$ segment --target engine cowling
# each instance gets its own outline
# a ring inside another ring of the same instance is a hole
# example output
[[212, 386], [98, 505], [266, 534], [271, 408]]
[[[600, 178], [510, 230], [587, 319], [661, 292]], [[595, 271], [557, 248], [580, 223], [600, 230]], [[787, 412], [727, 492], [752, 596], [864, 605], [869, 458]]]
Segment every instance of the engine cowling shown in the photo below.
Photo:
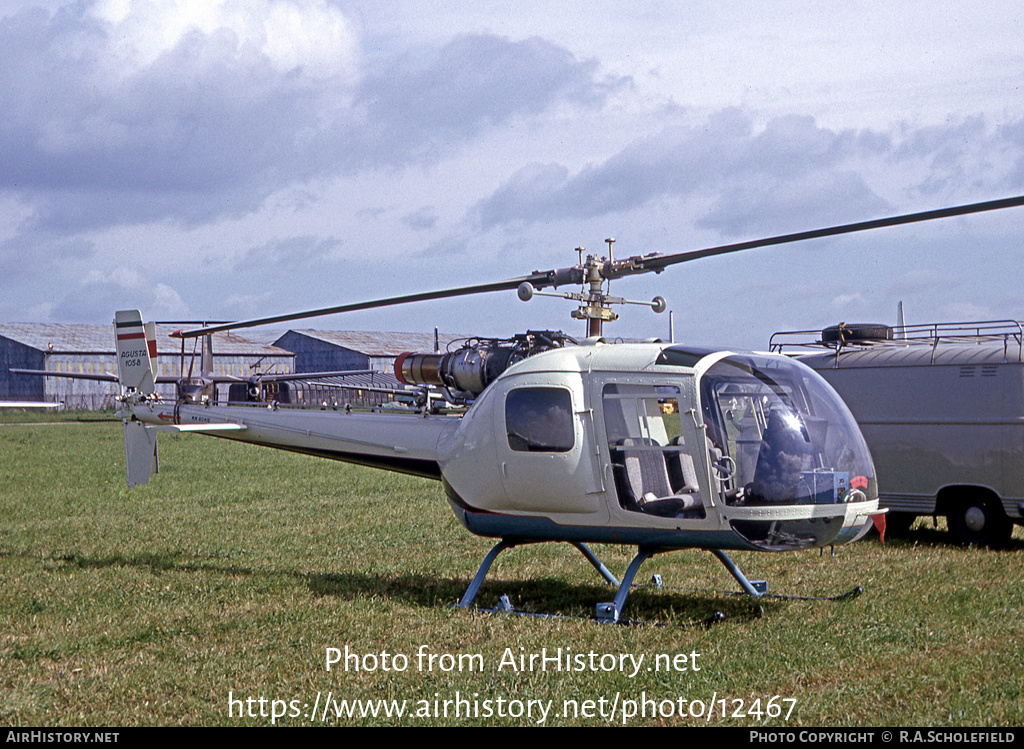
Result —
[[471, 400], [480, 394], [509, 367], [525, 358], [541, 351], [563, 346], [572, 340], [560, 332], [540, 331], [532, 331], [509, 339], [472, 339], [459, 349], [445, 353], [426, 353], [404, 352], [395, 359], [395, 374], [399, 381], [408, 385], [421, 385], [442, 387], [464, 399]]

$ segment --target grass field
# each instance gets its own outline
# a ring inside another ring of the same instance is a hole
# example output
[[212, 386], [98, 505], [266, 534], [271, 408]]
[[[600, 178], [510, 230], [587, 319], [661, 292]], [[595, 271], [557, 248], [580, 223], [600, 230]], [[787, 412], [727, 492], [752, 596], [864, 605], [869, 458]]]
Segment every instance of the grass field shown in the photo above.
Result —
[[[1024, 724], [1024, 538], [1019, 527], [1009, 550], [966, 549], [947, 544], [944, 533], [924, 522], [908, 539], [867, 540], [826, 553], [734, 554], [748, 576], [768, 579], [775, 593], [827, 597], [862, 585], [864, 594], [838, 602], [737, 596], [735, 582], [707, 552], [687, 551], [659, 556], [646, 563], [637, 580], [661, 574], [666, 587], [633, 591], [625, 615], [672, 626], [602, 626], [584, 619], [613, 595], [576, 551], [564, 545], [517, 548], [500, 556], [476, 602], [491, 607], [505, 593], [519, 609], [566, 614], [554, 619], [481, 614], [452, 609], [492, 542], [471, 536], [454, 520], [438, 483], [202, 437], [160, 436], [161, 473], [147, 486], [126, 490], [119, 422], [74, 422], [0, 427], [0, 725], [471, 724], [833, 726], [1015, 726]], [[567, 670], [513, 669], [508, 657], [541, 653], [583, 656]], [[365, 708], [404, 703], [404, 716], [344, 714], [356, 699]], [[632, 550], [594, 547], [615, 574], [623, 573]], [[678, 626], [703, 619], [718, 610], [727, 618], [712, 627]], [[326, 669], [328, 648], [354, 657]]]

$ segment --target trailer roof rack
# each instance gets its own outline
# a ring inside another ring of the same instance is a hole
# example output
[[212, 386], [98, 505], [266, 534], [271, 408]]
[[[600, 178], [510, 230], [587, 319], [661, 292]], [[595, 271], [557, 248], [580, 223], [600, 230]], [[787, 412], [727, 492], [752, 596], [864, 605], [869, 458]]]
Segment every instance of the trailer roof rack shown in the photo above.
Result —
[[861, 323], [842, 323], [819, 330], [779, 331], [771, 336], [769, 346], [771, 352], [794, 356], [824, 349], [839, 352], [884, 347], [930, 346], [934, 352], [940, 343], [966, 345], [1003, 344], [1005, 359], [1015, 358], [1019, 362], [1024, 361], [1024, 323], [1012, 320], [991, 320], [993, 321], [948, 322], [895, 326]]

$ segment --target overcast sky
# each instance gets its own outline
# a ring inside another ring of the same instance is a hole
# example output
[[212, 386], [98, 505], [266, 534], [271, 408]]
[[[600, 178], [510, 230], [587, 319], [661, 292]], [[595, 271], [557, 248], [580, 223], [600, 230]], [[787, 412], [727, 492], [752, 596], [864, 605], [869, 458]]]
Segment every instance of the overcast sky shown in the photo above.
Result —
[[[688, 249], [1024, 193], [1024, 9], [1018, 0], [975, 2], [600, 2], [365, 2], [361, 0], [3, 0], [0, 17], [0, 320], [109, 323], [116, 309], [139, 308], [146, 319], [235, 319], [508, 278], [577, 263], [576, 246], [605, 255], [605, 237], [616, 237], [615, 257]], [[613, 284], [613, 294], [647, 300], [660, 293], [675, 313], [676, 340], [763, 349], [772, 331], [852, 321], [894, 322], [897, 302], [903, 300], [909, 321], [1024, 318], [1024, 208], [709, 259]], [[569, 302], [538, 297], [525, 304], [507, 293], [317, 320], [297, 327], [459, 332], [504, 336], [530, 327], [584, 334]], [[668, 337], [668, 316], [627, 306], [607, 335]]]

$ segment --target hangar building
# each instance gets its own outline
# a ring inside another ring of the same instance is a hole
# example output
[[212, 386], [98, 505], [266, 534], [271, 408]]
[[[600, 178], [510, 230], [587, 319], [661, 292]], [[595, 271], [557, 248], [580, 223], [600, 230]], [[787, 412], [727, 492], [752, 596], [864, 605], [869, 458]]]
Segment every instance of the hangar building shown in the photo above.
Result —
[[[451, 342], [466, 339], [465, 335], [350, 331], [289, 330], [273, 343], [261, 342], [232, 333], [218, 333], [213, 336], [214, 374], [244, 377], [256, 374], [353, 370], [371, 370], [377, 374], [351, 377], [333, 382], [330, 401], [361, 403], [366, 399], [358, 387], [404, 389], [393, 375], [394, 358], [405, 351], [426, 352], [445, 350]], [[45, 401], [62, 403], [67, 408], [97, 409], [112, 408], [118, 391], [112, 329], [107, 325], [42, 323], [0, 323], [0, 401]], [[170, 336], [172, 331], [193, 323], [157, 324], [158, 377], [176, 378], [189, 372], [192, 342], [183, 360], [181, 340]], [[329, 400], [316, 387], [292, 385], [297, 402]], [[82, 375], [96, 379], [49, 377], [9, 373], [8, 369], [25, 369]], [[176, 387], [170, 382], [157, 384], [162, 398], [174, 400]], [[227, 385], [221, 385], [220, 399], [227, 394]]]
[[307, 330], [290, 330], [275, 341], [274, 345], [294, 353], [296, 372], [370, 369], [379, 372], [393, 372], [394, 359], [403, 352], [432, 352], [436, 350], [445, 350], [449, 343], [466, 339], [466, 335], [351, 331]]
[[[65, 408], [82, 409], [112, 408], [118, 391], [116, 380], [116, 361], [112, 327], [108, 325], [41, 323], [0, 323], [0, 400], [13, 401], [22, 400], [60, 402]], [[294, 355], [273, 345], [253, 342], [231, 333], [218, 333], [213, 336], [215, 374], [245, 376], [257, 373], [285, 373], [293, 371]], [[191, 360], [191, 343], [186, 344], [189, 350], [183, 360], [181, 339], [171, 338], [169, 333], [182, 326], [162, 324], [157, 327], [158, 376], [175, 377], [188, 373]], [[9, 373], [8, 369], [27, 369], [83, 375], [97, 379], [46, 377]], [[158, 390], [160, 396], [171, 400], [175, 399], [175, 384], [159, 383]]]

